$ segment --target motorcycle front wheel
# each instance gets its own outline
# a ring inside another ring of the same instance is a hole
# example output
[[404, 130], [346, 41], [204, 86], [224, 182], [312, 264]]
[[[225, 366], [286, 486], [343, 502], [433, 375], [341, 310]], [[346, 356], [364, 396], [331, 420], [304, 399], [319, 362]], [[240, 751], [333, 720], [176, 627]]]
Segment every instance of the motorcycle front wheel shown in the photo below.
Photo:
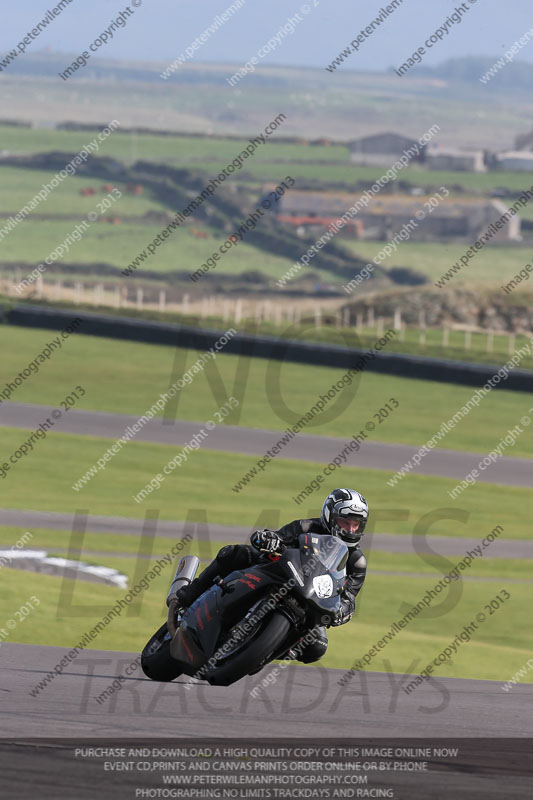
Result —
[[267, 619], [262, 631], [254, 637], [250, 644], [236, 654], [224, 660], [222, 664], [206, 672], [205, 679], [212, 685], [226, 686], [234, 683], [253, 671], [257, 671], [258, 666], [267, 661], [275, 651], [279, 648], [290, 629], [290, 622], [283, 614], [275, 613]]

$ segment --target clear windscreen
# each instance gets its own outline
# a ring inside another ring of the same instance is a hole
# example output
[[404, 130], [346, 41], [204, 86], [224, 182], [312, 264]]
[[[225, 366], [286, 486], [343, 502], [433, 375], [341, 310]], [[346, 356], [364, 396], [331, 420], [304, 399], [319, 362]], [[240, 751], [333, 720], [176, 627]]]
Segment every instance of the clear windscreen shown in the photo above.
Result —
[[338, 571], [342, 570], [346, 564], [349, 553], [347, 546], [342, 541], [335, 537], [331, 536], [319, 536], [312, 537], [313, 549], [324, 565], [328, 570]]

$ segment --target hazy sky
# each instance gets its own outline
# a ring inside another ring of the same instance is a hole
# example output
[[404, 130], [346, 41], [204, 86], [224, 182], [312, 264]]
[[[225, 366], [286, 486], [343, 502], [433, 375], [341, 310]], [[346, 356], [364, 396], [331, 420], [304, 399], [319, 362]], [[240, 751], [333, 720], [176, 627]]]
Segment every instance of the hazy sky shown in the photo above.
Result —
[[[359, 34], [390, 0], [247, 0], [242, 8], [195, 53], [193, 61], [246, 62], [292, 16], [307, 4], [308, 12], [292, 34], [282, 40], [278, 48], [260, 63], [324, 67]], [[94, 56], [120, 59], [173, 61], [211, 23], [216, 14], [228, 8], [233, 0], [129, 0], [130, 6], [135, 12], [125, 27], [118, 30], [111, 41]], [[532, 0], [463, 0], [469, 9], [461, 24], [453, 26], [446, 38], [425, 55], [424, 64], [432, 65], [453, 57], [469, 55], [499, 56], [527, 31], [533, 27]], [[380, 70], [401, 64], [461, 3], [450, 0], [404, 0], [401, 5], [360, 48], [359, 52], [352, 54], [344, 69]], [[35, 52], [47, 47], [55, 51], [78, 53], [84, 50], [127, 5], [120, 0], [72, 0], [71, 5], [27, 47], [27, 52]], [[0, 35], [0, 50], [2, 54], [14, 48], [58, 0], [25, 0], [19, 4], [3, 1], [4, 10]], [[519, 54], [518, 59], [533, 61], [533, 40]], [[132, 3], [142, 3], [135, 10]]]

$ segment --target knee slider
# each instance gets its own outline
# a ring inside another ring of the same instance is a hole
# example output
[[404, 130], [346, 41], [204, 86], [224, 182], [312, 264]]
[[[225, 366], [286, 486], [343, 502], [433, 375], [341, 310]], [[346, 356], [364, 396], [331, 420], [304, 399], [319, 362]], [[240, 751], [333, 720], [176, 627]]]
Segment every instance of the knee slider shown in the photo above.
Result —
[[304, 651], [300, 655], [298, 659], [305, 664], [314, 662], [319, 660], [326, 654], [328, 644], [327, 639], [325, 641], [319, 640], [307, 646]]
[[328, 646], [328, 639], [326, 633], [321, 633], [316, 637], [316, 642], [312, 644], [321, 650], [322, 654], [325, 654]]
[[328, 645], [328, 641], [325, 628], [322, 626], [316, 633], [314, 640], [307, 645], [297, 659], [304, 663], [311, 663], [320, 659], [325, 655]]

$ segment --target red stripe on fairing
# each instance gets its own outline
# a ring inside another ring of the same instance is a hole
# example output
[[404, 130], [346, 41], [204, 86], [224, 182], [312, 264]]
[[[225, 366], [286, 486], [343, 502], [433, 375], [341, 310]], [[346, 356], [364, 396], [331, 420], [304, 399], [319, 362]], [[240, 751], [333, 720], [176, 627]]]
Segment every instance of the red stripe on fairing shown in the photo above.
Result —
[[207, 621], [210, 622], [211, 620], [211, 618], [209, 614], [207, 600], [204, 605], [204, 610], [206, 617]]
[[187, 644], [186, 640], [182, 634], [182, 638], [181, 640], [184, 647], [189, 657], [190, 662], [193, 663], [193, 656], [191, 651]]

